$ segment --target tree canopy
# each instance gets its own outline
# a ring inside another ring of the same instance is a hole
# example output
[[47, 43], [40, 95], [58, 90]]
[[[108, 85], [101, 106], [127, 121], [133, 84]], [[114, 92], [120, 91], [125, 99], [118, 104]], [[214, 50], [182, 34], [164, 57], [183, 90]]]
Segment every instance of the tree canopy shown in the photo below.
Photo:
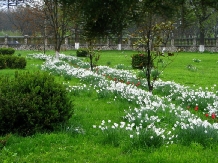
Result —
[[88, 0], [84, 0], [84, 1], [86, 5], [83, 6], [83, 14], [84, 28], [85, 34], [87, 37], [92, 38], [98, 36], [107, 36], [112, 34], [116, 35], [120, 35], [123, 29], [127, 28], [130, 22], [131, 18], [131, 12], [133, 8], [134, 3], [134, 0], [94, 0], [90, 1]]

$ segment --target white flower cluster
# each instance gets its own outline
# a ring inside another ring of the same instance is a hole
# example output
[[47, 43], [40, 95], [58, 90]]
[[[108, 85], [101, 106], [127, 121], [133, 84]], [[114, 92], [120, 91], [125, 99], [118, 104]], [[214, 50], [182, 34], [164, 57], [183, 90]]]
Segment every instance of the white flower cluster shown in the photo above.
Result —
[[[67, 62], [53, 60], [49, 55], [47, 58], [43, 55], [34, 55], [34, 58], [40, 58], [46, 60], [46, 61], [42, 67], [43, 70], [54, 72], [61, 75], [65, 74], [83, 80], [87, 78], [95, 80], [95, 84], [90, 83], [93, 88], [99, 93], [106, 90], [115, 95], [115, 101], [117, 96], [128, 101], [136, 103], [139, 107], [134, 109], [128, 108], [125, 112], [124, 121], [112, 123], [109, 119], [107, 123], [103, 120], [99, 126], [93, 124], [93, 128], [98, 128], [103, 131], [109, 129], [125, 129], [130, 134], [130, 138], [134, 138], [134, 135], [139, 135], [143, 132], [150, 131], [152, 130], [156, 135], [149, 137], [153, 140], [153, 136], [159, 136], [166, 140], [167, 143], [173, 143], [172, 139], [176, 138], [175, 131], [178, 130], [194, 129], [199, 126], [203, 127], [206, 135], [208, 128], [218, 130], [218, 123], [214, 123], [212, 124], [205, 120], [202, 120], [197, 116], [193, 114], [183, 106], [186, 102], [201, 106], [201, 101], [207, 104], [204, 109], [209, 113], [218, 113], [218, 98], [215, 93], [207, 91], [206, 92], [201, 89], [194, 91], [187, 87], [182, 86], [174, 82], [164, 82], [159, 80], [154, 84], [155, 89], [162, 89], [164, 92], [164, 88], [168, 87], [167, 93], [168, 95], [164, 97], [160, 97], [153, 95], [149, 92], [132, 85], [128, 85], [124, 83], [111, 80], [106, 80], [105, 75], [117, 74], [117, 78], [121, 77], [121, 79], [126, 81], [136, 79], [136, 76], [129, 71], [112, 69], [106, 66], [98, 66], [95, 72], [79, 67], [70, 66]], [[77, 57], [70, 56], [66, 56], [62, 54], [60, 58], [72, 61], [73, 60], [77, 60]], [[82, 89], [86, 87], [84, 84], [82, 87], [72, 87], [68, 89]], [[181, 102], [180, 106], [172, 103], [173, 98], [177, 102]], [[82, 61], [78, 61], [77, 64], [86, 65]]]

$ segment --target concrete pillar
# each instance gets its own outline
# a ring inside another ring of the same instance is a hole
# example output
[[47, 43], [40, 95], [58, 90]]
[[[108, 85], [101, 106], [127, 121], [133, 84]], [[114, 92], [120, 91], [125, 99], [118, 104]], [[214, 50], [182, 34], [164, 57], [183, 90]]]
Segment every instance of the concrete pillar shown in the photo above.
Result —
[[218, 47], [218, 34], [216, 37], [216, 47]]
[[174, 47], [174, 38], [171, 38], [171, 47]]
[[199, 50], [202, 54], [204, 51], [204, 45], [199, 45]]
[[78, 50], [79, 48], [79, 43], [77, 41], [75, 44], [75, 49]]
[[174, 47], [174, 36], [172, 32], [171, 37], [171, 41], [170, 44], [171, 42], [171, 47]]
[[118, 44], [118, 50], [122, 50], [122, 45], [120, 44]]
[[110, 41], [108, 37], [107, 39], [107, 44], [108, 48], [110, 44]]
[[66, 36], [65, 39], [65, 45], [68, 45], [68, 36]]
[[47, 36], [45, 36], [44, 41], [44, 45], [47, 46], [48, 44], [48, 40]]
[[131, 38], [129, 36], [128, 41], [128, 48], [131, 48]]
[[24, 35], [24, 44], [27, 45], [28, 43], [28, 35]]
[[5, 36], [5, 40], [4, 44], [7, 45], [8, 43], [8, 35]]
[[197, 46], [196, 36], [193, 36], [193, 46]]

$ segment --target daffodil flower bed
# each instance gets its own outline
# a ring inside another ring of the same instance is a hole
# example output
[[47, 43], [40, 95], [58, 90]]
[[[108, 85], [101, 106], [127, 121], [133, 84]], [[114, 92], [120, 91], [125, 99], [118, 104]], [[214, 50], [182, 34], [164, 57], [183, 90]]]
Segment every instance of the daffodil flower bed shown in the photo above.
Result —
[[[63, 54], [60, 55], [60, 60], [56, 60], [49, 56], [42, 54], [35, 54], [27, 56], [45, 60], [44, 64], [41, 67], [42, 70], [48, 71], [54, 74], [66, 76], [72, 78], [78, 78], [83, 84], [80, 86], [69, 86], [67, 89], [75, 94], [80, 92], [77, 90], [93, 89], [97, 92], [100, 98], [108, 96], [113, 97], [113, 101], [120, 100], [125, 100], [132, 103], [135, 103], [136, 107], [134, 108], [127, 108], [124, 111], [124, 115], [121, 122], [111, 122], [111, 120], [103, 120], [98, 124], [93, 124], [93, 128], [100, 129], [107, 139], [118, 145], [121, 138], [129, 138], [133, 146], [159, 146], [165, 144], [179, 143], [188, 144], [195, 142], [202, 144], [204, 146], [210, 146], [214, 143], [218, 143], [218, 125], [216, 116], [218, 113], [218, 91], [206, 91], [201, 88], [194, 90], [171, 81], [166, 81], [166, 82], [159, 80], [154, 83], [154, 95], [146, 90], [146, 83], [145, 79], [138, 79], [133, 71], [113, 69], [107, 66], [97, 66], [94, 71], [90, 71], [88, 64], [74, 56], [67, 56]], [[216, 85], [214, 85], [214, 90], [215, 90]]]

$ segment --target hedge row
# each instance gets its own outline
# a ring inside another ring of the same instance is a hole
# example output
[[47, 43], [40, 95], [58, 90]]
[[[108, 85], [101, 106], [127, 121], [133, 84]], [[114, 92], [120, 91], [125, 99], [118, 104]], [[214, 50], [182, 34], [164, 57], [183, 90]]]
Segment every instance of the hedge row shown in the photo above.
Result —
[[76, 53], [77, 55], [77, 57], [87, 57], [88, 55], [88, 49], [83, 48], [79, 48], [81, 49], [78, 49]]
[[13, 69], [23, 69], [25, 68], [27, 63], [25, 58], [24, 57], [12, 56], [4, 55], [0, 55], [0, 69], [10, 68]]
[[148, 60], [147, 55], [143, 54], [136, 54], [132, 56], [132, 68], [135, 69], [141, 69], [145, 67], [146, 67]]
[[13, 55], [15, 52], [16, 51], [12, 48], [0, 48], [0, 54], [3, 55]]

